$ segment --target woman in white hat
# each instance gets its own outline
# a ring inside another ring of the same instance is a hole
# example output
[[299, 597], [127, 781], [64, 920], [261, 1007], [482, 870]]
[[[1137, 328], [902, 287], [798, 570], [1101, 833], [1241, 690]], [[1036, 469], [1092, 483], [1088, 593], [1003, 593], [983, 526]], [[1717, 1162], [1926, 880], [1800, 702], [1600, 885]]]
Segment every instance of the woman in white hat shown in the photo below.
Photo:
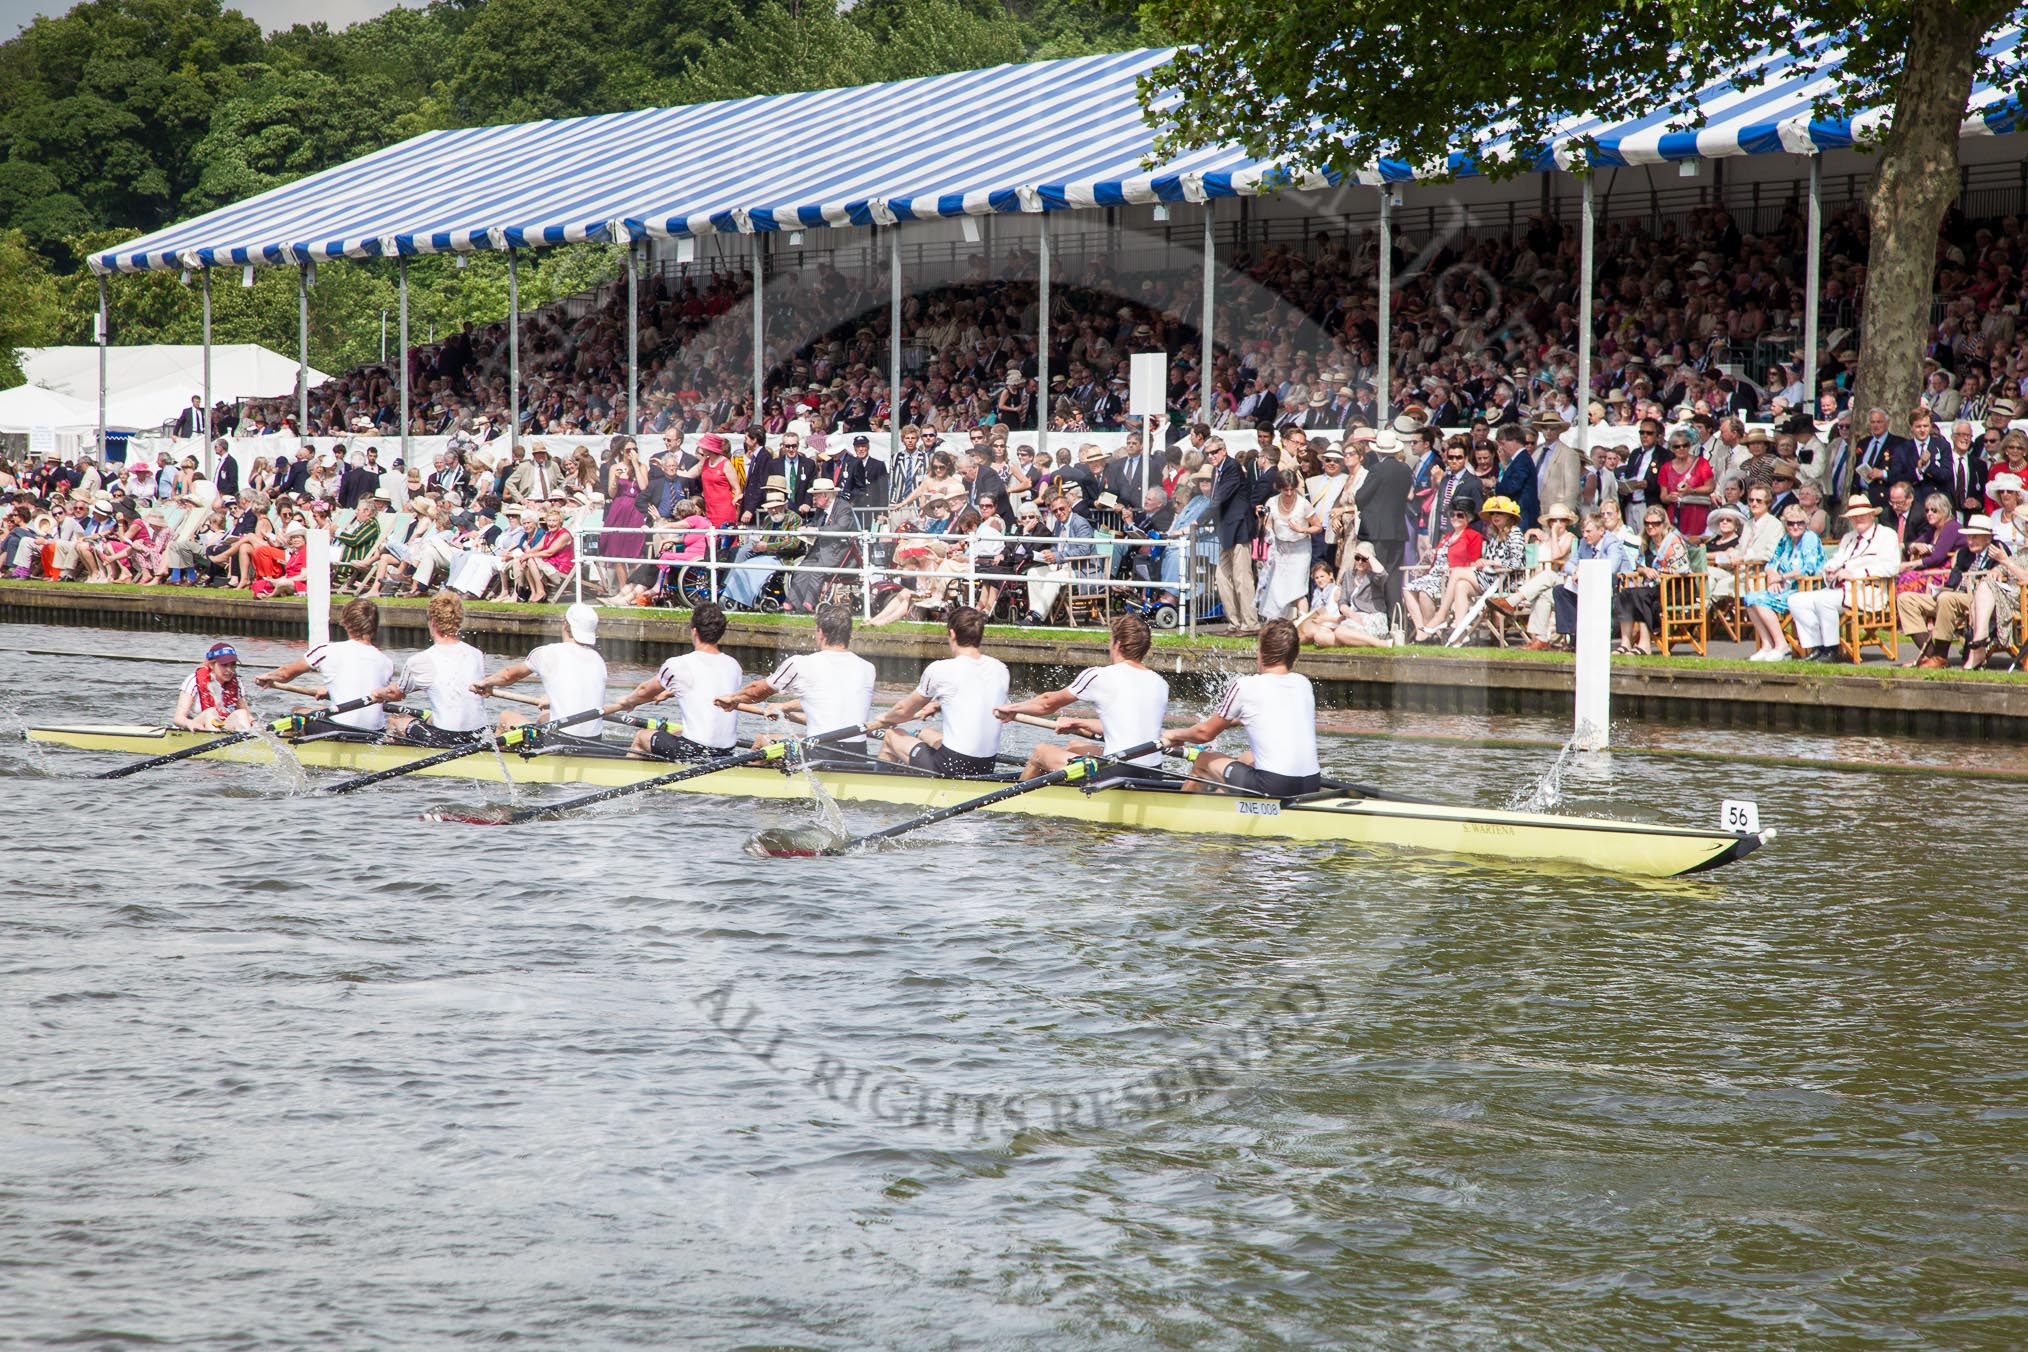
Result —
[[2023, 504], [2024, 492], [2028, 487], [2020, 477], [2005, 471], [1992, 475], [1986, 486], [1987, 497], [1993, 505], [1989, 513], [1994, 523], [1994, 538], [2009, 550], [2019, 552], [2023, 543], [2023, 531], [2016, 517]]

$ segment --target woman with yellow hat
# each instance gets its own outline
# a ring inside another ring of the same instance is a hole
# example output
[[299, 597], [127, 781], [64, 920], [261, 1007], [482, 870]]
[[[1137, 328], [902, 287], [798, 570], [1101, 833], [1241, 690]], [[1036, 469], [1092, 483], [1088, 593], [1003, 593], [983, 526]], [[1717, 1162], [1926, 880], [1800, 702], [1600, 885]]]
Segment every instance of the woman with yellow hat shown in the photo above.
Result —
[[1479, 530], [1485, 541], [1478, 557], [1470, 567], [1452, 568], [1437, 607], [1417, 631], [1417, 641], [1438, 633], [1445, 624], [1464, 617], [1475, 599], [1511, 587], [1519, 579], [1525, 563], [1525, 538], [1519, 529], [1520, 507], [1511, 497], [1497, 495], [1486, 500], [1479, 510]]

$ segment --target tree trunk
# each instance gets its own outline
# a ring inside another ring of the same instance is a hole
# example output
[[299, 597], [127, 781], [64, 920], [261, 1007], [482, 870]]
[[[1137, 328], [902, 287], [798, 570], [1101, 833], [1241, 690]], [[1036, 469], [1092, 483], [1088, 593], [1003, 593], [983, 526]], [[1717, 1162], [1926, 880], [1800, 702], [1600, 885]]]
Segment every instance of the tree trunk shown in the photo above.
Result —
[[[2005, 4], [1954, 5], [1932, 1], [1915, 5], [1909, 49], [1889, 129], [1882, 141], [1869, 203], [1871, 236], [1853, 403], [1856, 408], [1884, 407], [1896, 432], [1907, 432], [1907, 414], [1921, 395], [1938, 232], [1959, 187], [1959, 135], [1981, 46], [1990, 25], [2008, 9]], [[1853, 422], [1863, 428], [1863, 411]]]

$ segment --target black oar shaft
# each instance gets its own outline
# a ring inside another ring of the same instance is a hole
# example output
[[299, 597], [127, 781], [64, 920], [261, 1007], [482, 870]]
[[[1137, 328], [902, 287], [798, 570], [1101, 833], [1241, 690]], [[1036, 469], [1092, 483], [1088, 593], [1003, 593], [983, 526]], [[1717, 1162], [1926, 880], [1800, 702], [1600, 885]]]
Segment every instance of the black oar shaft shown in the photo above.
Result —
[[1015, 783], [981, 796], [950, 805], [888, 828], [846, 841], [819, 851], [825, 855], [837, 855], [869, 843], [889, 839], [1056, 784], [1075, 781], [1095, 774], [1099, 765], [1132, 760], [1161, 750], [1160, 743], [1148, 742], [1108, 755], [1078, 758], [1056, 771]]
[[505, 731], [476, 739], [471, 745], [453, 748], [400, 765], [354, 777], [329, 787], [326, 792], [342, 794], [472, 755], [536, 740], [549, 733], [605, 716], [606, 710], [595, 707], [581, 713], [539, 724], [523, 724]]
[[[521, 824], [531, 820], [560, 815], [586, 806], [654, 788], [676, 784], [708, 774], [766, 760], [778, 760], [785, 757], [795, 742], [777, 742], [747, 751], [705, 762], [633, 783], [613, 787], [550, 806], [525, 809], [515, 812], [506, 819], [506, 824]], [[865, 725], [855, 725], [801, 740], [806, 745], [848, 740], [865, 733]]]
[[[95, 778], [106, 780], [123, 778], [145, 770], [182, 761], [249, 740], [260, 735], [259, 729], [228, 734], [177, 751], [150, 758], [102, 773]], [[303, 720], [300, 715], [290, 715], [268, 722], [266, 731], [282, 734], [299, 730]], [[324, 712], [325, 717], [358, 709], [375, 702], [371, 696], [353, 700]]]

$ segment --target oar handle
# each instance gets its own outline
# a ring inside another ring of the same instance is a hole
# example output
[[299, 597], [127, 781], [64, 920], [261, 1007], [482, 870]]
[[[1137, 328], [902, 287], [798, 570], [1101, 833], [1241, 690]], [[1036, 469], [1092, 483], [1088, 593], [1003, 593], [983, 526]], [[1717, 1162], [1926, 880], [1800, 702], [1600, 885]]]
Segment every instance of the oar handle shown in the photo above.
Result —
[[328, 688], [306, 686], [291, 684], [278, 684], [268, 688], [273, 690], [304, 695], [320, 700], [328, 698]]
[[807, 720], [804, 714], [799, 710], [782, 708], [766, 704], [741, 702], [737, 707], [738, 711], [770, 719], [786, 718], [798, 724], [806, 724]]

